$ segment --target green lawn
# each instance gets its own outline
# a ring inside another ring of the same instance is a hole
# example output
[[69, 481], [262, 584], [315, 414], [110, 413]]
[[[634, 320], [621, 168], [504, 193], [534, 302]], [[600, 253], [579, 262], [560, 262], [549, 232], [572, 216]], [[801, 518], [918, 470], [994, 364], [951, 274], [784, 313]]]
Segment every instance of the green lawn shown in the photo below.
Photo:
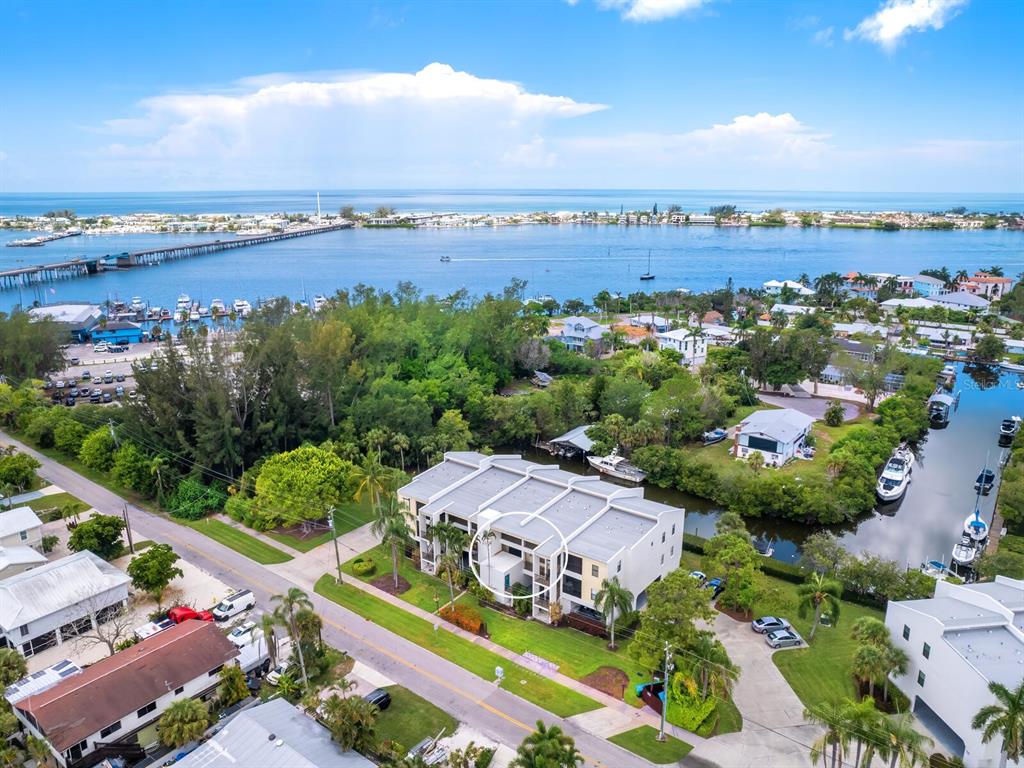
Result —
[[[374, 513], [368, 500], [354, 501], [339, 506], [335, 514], [335, 526], [339, 536], [358, 528], [374, 519]], [[328, 531], [311, 538], [305, 539], [269, 530], [266, 535], [277, 541], [301, 552], [307, 552], [331, 540], [332, 533]]]
[[26, 505], [37, 512], [49, 510], [60, 510], [64, 505], [73, 504], [78, 513], [84, 511], [90, 507], [89, 506], [69, 493], [65, 492], [45, 496], [26, 502]]
[[292, 560], [291, 556], [282, 551], [263, 542], [256, 538], [217, 519], [205, 519], [197, 521], [184, 520], [172, 517], [171, 519], [178, 523], [196, 530], [243, 555], [261, 564], [277, 564]]
[[450, 715], [430, 702], [401, 686], [396, 685], [387, 687], [392, 699], [390, 707], [379, 715], [376, 727], [377, 736], [382, 740], [394, 741], [402, 745], [402, 753], [406, 752], [425, 738], [437, 736], [443, 729], [445, 737], [452, 735], [458, 726], [458, 721]]
[[337, 585], [332, 575], [323, 575], [316, 584], [316, 592], [433, 653], [466, 669], [487, 681], [493, 680], [495, 667], [500, 666], [505, 670], [504, 688], [558, 716], [567, 717], [601, 707], [597, 702], [575, 691], [571, 690], [447, 631], [434, 629], [433, 624], [350, 585]]
[[[410, 589], [398, 596], [403, 600], [426, 611], [435, 612], [439, 605], [434, 599], [435, 595], [443, 606], [449, 599], [449, 590], [446, 582], [417, 569], [409, 558], [399, 556], [399, 573], [410, 585]], [[391, 556], [389, 547], [379, 545], [360, 556], [364, 559], [372, 559], [376, 565], [374, 572], [367, 575], [357, 576], [353, 573], [352, 566], [355, 558], [342, 564], [343, 573], [368, 583], [379, 577], [391, 575]], [[460, 588], [456, 586], [456, 596], [460, 592]]]
[[648, 725], [644, 725], [637, 728], [609, 737], [608, 741], [626, 749], [654, 764], [667, 764], [676, 763], [684, 757], [692, 750], [692, 746], [671, 736], [667, 736], [664, 742], [657, 741], [658, 730]]

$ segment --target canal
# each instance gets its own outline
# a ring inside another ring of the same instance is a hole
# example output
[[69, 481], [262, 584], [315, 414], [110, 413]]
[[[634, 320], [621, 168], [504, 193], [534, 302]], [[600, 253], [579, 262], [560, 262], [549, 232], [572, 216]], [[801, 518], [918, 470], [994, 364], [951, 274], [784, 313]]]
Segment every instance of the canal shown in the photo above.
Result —
[[[960, 538], [964, 520], [975, 509], [976, 495], [972, 485], [987, 461], [994, 470], [1006, 450], [998, 445], [999, 422], [1013, 415], [1024, 415], [1024, 390], [1017, 390], [1017, 382], [1024, 380], [1020, 375], [996, 370], [966, 368], [960, 363], [954, 391], [960, 393], [960, 403], [946, 428], [931, 430], [918, 448], [912, 483], [901, 501], [883, 506], [853, 522], [831, 528], [851, 553], [869, 552], [913, 568], [931, 558], [949, 563], [952, 548]], [[722, 510], [712, 502], [674, 490], [645, 486], [645, 497], [686, 509], [685, 531], [707, 538], [714, 535], [716, 521]], [[775, 559], [796, 563], [805, 537], [821, 528], [775, 519], [746, 519], [748, 529], [756, 537], [773, 540]], [[543, 463], [559, 463], [566, 470], [583, 474], [594, 472], [579, 460], [558, 460], [541, 451], [533, 451], [528, 458]], [[980, 499], [980, 510], [987, 523], [992, 519], [996, 491]]]

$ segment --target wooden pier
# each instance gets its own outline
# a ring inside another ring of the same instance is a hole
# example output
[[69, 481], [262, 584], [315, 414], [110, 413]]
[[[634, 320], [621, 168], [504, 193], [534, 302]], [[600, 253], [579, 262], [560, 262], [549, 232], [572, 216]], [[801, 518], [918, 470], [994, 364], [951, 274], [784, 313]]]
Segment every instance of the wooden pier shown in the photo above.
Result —
[[326, 226], [290, 230], [274, 233], [176, 246], [95, 257], [80, 258], [58, 263], [30, 266], [0, 272], [0, 290], [24, 288], [46, 283], [92, 276], [108, 269], [126, 269], [141, 266], [153, 266], [172, 261], [238, 248], [252, 246], [350, 228], [350, 221]]

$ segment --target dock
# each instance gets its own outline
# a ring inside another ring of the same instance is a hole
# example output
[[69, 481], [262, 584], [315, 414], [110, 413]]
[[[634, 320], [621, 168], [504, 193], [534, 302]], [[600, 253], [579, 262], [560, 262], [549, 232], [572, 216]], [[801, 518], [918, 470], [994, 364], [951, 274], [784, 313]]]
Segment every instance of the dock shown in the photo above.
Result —
[[238, 238], [172, 246], [162, 248], [93, 257], [79, 258], [57, 263], [28, 266], [10, 270], [0, 271], [0, 290], [17, 289], [46, 283], [92, 276], [107, 270], [120, 270], [143, 266], [154, 266], [168, 262], [239, 248], [246, 247], [351, 228], [352, 224], [348, 221], [326, 226], [312, 227]]

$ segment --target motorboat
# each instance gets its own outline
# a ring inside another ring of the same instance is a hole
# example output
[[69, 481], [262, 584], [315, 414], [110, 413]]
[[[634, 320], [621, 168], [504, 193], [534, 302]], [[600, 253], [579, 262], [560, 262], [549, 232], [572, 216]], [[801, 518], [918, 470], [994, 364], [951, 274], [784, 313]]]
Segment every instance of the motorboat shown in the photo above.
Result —
[[252, 311], [251, 305], [247, 300], [241, 299], [236, 299], [233, 303], [234, 312], [241, 317], [247, 317]]
[[876, 493], [879, 499], [884, 502], [891, 502], [902, 498], [912, 479], [912, 467], [906, 458], [894, 454], [887, 462], [880, 475], [876, 487]]
[[172, 316], [172, 312], [168, 309], [164, 308], [159, 310], [159, 315], [161, 320], [170, 320]]
[[1006, 359], [1005, 359], [1000, 363], [1000, 367], [1005, 370], [1012, 372], [1020, 373], [1024, 373], [1024, 364], [1013, 363]]
[[969, 567], [973, 565], [980, 555], [980, 549], [977, 543], [969, 535], [964, 534], [960, 541], [953, 547], [952, 554], [952, 562], [957, 565]]
[[226, 314], [226, 309], [223, 300], [214, 297], [210, 304], [210, 312], [215, 317], [221, 315]]
[[587, 460], [590, 465], [599, 472], [618, 479], [636, 483], [642, 482], [646, 477], [646, 473], [631, 463], [624, 457], [619, 455], [617, 446], [610, 455], [604, 456], [588, 456]]
[[181, 293], [177, 299], [176, 308], [179, 312], [184, 309], [187, 313], [191, 307], [192, 301], [190, 296], [185, 293]]
[[193, 306], [189, 311], [188, 315], [188, 319], [193, 322], [199, 321], [201, 317], [199, 307]]
[[452, 259], [450, 255], [442, 255], [439, 260], [443, 263], [448, 263], [452, 261]]
[[323, 309], [326, 305], [328, 301], [327, 297], [318, 294], [313, 297], [312, 304], [312, 309], [314, 312], [318, 312]]
[[708, 446], [722, 441], [726, 439], [728, 435], [727, 430], [722, 428], [716, 428], [703, 434], [703, 445]]
[[943, 579], [948, 572], [948, 568], [943, 562], [935, 560], [930, 560], [921, 564], [920, 569], [922, 573], [933, 578], [939, 579]]
[[929, 399], [928, 406], [929, 419], [932, 426], [946, 426], [950, 419], [951, 411], [956, 403], [952, 396], [944, 394], [935, 394]]
[[140, 296], [133, 296], [130, 301], [129, 306], [128, 304], [130, 310], [136, 313], [141, 312], [145, 309], [145, 303]]
[[906, 443], [902, 443], [894, 452], [894, 457], [902, 459], [906, 462], [908, 467], [912, 467], [916, 458], [914, 452]]
[[1021, 424], [1022, 420], [1020, 416], [1013, 416], [1002, 421], [1000, 427], [1000, 437], [1013, 439], [1021, 429]]
[[987, 539], [989, 530], [988, 524], [981, 518], [980, 512], [976, 509], [973, 513], [966, 518], [964, 522], [964, 533], [974, 541], [978, 542], [982, 542]]

